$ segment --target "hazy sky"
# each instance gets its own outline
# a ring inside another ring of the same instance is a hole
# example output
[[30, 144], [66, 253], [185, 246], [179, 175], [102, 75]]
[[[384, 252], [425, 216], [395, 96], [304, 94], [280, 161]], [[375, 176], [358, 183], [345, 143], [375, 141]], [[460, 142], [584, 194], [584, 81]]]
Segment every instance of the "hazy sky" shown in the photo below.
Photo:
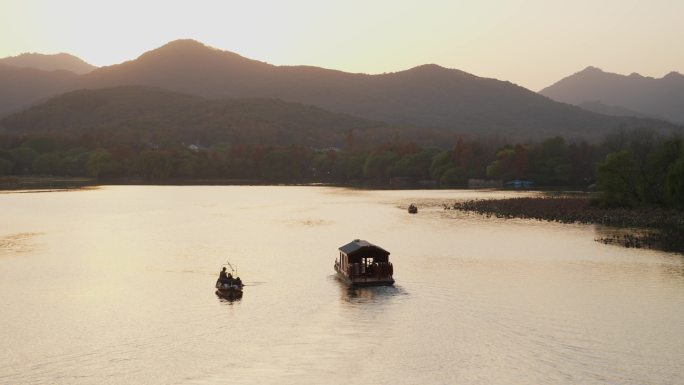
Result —
[[108, 65], [135, 58], [144, 52], [179, 38], [193, 38], [213, 47], [236, 52], [247, 57], [275, 64], [306, 64], [354, 72], [377, 73], [401, 70], [425, 63], [434, 63], [482, 76], [508, 80], [536, 91], [589, 65], [620, 73], [638, 72], [644, 75], [660, 77], [673, 70], [684, 72], [684, 0], [491, 0], [453, 1], [350, 0], [336, 1], [314, 0], [267, 1], [197, 0], [192, 1], [0, 0], [0, 58], [25, 52], [72, 53], [95, 65]]

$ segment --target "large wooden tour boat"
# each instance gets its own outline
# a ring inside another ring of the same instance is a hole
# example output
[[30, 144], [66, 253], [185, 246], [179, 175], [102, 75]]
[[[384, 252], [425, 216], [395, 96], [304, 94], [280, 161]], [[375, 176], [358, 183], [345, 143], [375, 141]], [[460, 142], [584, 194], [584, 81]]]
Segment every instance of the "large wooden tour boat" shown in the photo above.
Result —
[[394, 284], [392, 263], [389, 260], [389, 252], [364, 240], [357, 239], [339, 248], [339, 258], [335, 262], [334, 268], [339, 279], [350, 286], [375, 286], [392, 285]]

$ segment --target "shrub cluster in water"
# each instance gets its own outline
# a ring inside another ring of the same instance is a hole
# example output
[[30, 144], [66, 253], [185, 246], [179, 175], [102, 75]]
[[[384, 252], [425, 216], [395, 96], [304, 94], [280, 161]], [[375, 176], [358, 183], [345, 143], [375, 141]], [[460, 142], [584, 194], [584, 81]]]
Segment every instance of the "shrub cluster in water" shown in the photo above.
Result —
[[684, 208], [684, 144], [681, 139], [677, 138], [661, 141], [657, 140], [651, 136], [633, 137], [630, 143], [617, 151], [608, 154], [604, 160], [597, 165], [597, 187], [600, 192], [599, 198], [602, 204], [609, 206], [639, 207], [651, 205], [667, 207]]
[[679, 210], [660, 207], [619, 208], [602, 206], [588, 196], [567, 196], [565, 197], [530, 197], [493, 200], [476, 200], [454, 203], [451, 208], [457, 210], [473, 212], [489, 216], [495, 216], [501, 218], [521, 218], [554, 221], [565, 223], [581, 223], [633, 228], [650, 229], [649, 231], [640, 231], [632, 233], [617, 234], [604, 237], [597, 240], [606, 243], [614, 243], [632, 247], [648, 247], [676, 251], [684, 251], [684, 212]]

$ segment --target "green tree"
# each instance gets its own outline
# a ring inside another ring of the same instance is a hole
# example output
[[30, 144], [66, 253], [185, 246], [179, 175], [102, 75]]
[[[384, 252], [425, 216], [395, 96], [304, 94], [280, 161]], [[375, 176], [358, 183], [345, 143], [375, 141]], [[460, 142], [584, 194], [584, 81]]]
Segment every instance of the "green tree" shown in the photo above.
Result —
[[547, 185], [565, 185], [569, 184], [572, 178], [574, 168], [569, 156], [569, 147], [566, 142], [562, 137], [553, 137], [545, 140], [536, 146], [536, 150], [533, 150], [532, 161], [532, 172], [531, 178], [540, 184]]
[[313, 154], [312, 161], [312, 174], [314, 178], [321, 179], [325, 179], [334, 177], [333, 172], [337, 157], [336, 151], [331, 150], [329, 151], [318, 151]]
[[[677, 160], [681, 155], [684, 148], [680, 139], [673, 139], [662, 142], [655, 151], [647, 156], [646, 172], [644, 174], [645, 183], [644, 198], [647, 203], [651, 203], [659, 205], [666, 205], [670, 202], [668, 189], [669, 177], [673, 167]], [[673, 179], [672, 183], [676, 183]]]
[[119, 166], [118, 164], [112, 155], [108, 150], [100, 148], [91, 152], [86, 163], [86, 168], [89, 176], [96, 178], [107, 177], [114, 176], [119, 170]]
[[442, 151], [433, 156], [430, 165], [429, 169], [430, 177], [434, 180], [438, 182], [440, 181], [445, 171], [452, 167], [452, 151]]
[[263, 156], [260, 168], [260, 175], [268, 180], [286, 180], [298, 176], [299, 171], [296, 164], [293, 164], [292, 159], [292, 154], [287, 149], [275, 148], [269, 151]]
[[381, 179], [389, 177], [389, 173], [390, 169], [399, 159], [398, 155], [391, 151], [374, 151], [367, 157], [363, 167], [363, 177], [371, 179]]
[[507, 146], [500, 150], [496, 154], [496, 158], [486, 169], [487, 176], [491, 178], [512, 179], [525, 179], [529, 177], [529, 151], [527, 147], [520, 145], [514, 146]]
[[90, 155], [89, 151], [83, 148], [75, 148], [67, 151], [64, 155], [62, 162], [63, 173], [67, 175], [76, 176], [83, 176], [88, 175], [88, 173], [86, 165], [89, 159]]
[[600, 200], [604, 205], [611, 206], [621, 206], [634, 207], [640, 205], [643, 201], [643, 189], [644, 181], [631, 151], [629, 150], [625, 150], [618, 152], [609, 154], [604, 161], [599, 163], [597, 167], [597, 188], [600, 192]]
[[10, 150], [13, 162], [15, 166], [15, 172], [20, 173], [30, 173], [35, 157], [37, 156], [37, 152], [31, 148], [23, 146]]
[[57, 152], [50, 152], [39, 155], [34, 159], [32, 168], [34, 173], [43, 174], [49, 174], [54, 175], [62, 173], [63, 166], [63, 162], [61, 154]]
[[447, 187], [466, 187], [468, 180], [467, 175], [465, 171], [462, 167], [456, 166], [452, 166], [443, 173], [439, 181], [440, 186]]
[[392, 175], [397, 176], [405, 176], [417, 178], [428, 178], [430, 175], [430, 168], [433, 156], [435, 155], [436, 151], [428, 149], [429, 150], [423, 150], [418, 152], [405, 155], [392, 167]]
[[23, 142], [23, 146], [28, 147], [33, 149], [39, 153], [44, 153], [55, 152], [59, 150], [61, 146], [57, 139], [49, 137], [32, 137]]
[[681, 150], [679, 158], [674, 161], [670, 166], [666, 178], [666, 189], [665, 187], [667, 201], [670, 205], [681, 209], [684, 208], [684, 149]]
[[176, 165], [172, 156], [167, 151], [157, 150], [148, 150], [140, 153], [135, 162], [135, 168], [139, 174], [148, 180], [162, 180], [167, 179], [173, 175], [176, 169]]
[[198, 165], [200, 162], [195, 155], [188, 151], [183, 150], [177, 153], [177, 175], [184, 178], [190, 178], [195, 177], [199, 174], [199, 170]]
[[0, 176], [9, 175], [11, 174], [14, 167], [14, 163], [9, 160], [4, 159], [0, 158]]
[[348, 156], [345, 163], [345, 175], [348, 180], [353, 180], [360, 179], [363, 175], [364, 165], [366, 161], [366, 157], [362, 155], [356, 155], [352, 156]]

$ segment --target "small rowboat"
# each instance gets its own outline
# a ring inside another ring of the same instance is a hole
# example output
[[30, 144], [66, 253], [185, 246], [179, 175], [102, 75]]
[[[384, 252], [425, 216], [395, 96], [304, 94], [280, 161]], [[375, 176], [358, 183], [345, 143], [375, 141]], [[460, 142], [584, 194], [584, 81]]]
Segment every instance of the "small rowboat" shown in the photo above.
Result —
[[[241, 280], [237, 273], [237, 268], [228, 262], [222, 266], [222, 273], [215, 285], [216, 293], [219, 296], [229, 299], [236, 299], [241, 297], [243, 293], [243, 285]], [[231, 272], [226, 275], [225, 272], [229, 267]]]

